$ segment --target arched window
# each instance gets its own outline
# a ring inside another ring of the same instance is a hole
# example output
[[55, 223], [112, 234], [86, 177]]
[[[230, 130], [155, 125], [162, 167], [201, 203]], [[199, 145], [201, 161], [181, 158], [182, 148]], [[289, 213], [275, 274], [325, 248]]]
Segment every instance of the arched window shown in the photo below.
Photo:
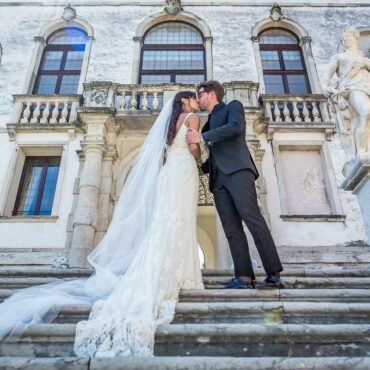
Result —
[[206, 78], [206, 67], [204, 41], [201, 33], [194, 27], [188, 24], [180, 22], [167, 22], [155, 26], [148, 31], [144, 36], [141, 55], [139, 79], [139, 83], [145, 84], [168, 83], [172, 82], [181, 83], [198, 83]]
[[77, 92], [86, 43], [88, 38], [86, 33], [80, 29], [76, 28], [66, 28], [57, 31], [50, 36], [47, 41], [47, 45], [44, 50], [37, 76], [34, 87], [33, 94], [76, 94]]
[[298, 38], [289, 31], [281, 29], [267, 29], [259, 35], [259, 42], [265, 88], [266, 93], [271, 94], [306, 94], [311, 92], [303, 57]]

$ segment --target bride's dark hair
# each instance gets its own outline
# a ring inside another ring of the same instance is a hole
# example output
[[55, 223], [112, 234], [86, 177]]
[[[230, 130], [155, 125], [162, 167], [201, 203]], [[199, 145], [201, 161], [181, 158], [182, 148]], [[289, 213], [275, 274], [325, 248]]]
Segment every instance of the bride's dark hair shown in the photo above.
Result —
[[178, 93], [177, 93], [174, 98], [172, 109], [172, 113], [169, 124], [167, 136], [167, 145], [172, 145], [173, 142], [176, 135], [176, 124], [180, 115], [183, 111], [182, 107], [183, 103], [182, 103], [181, 99], [186, 98], [184, 99], [195, 98], [196, 96], [195, 92], [187, 91], [183, 91]]

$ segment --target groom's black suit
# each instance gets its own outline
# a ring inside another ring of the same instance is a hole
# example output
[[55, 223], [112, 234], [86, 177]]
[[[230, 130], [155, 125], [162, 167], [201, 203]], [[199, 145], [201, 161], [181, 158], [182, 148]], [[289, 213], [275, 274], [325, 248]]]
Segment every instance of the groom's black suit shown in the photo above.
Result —
[[242, 225], [242, 219], [252, 234], [266, 273], [279, 272], [283, 269], [272, 237], [258, 206], [255, 185], [255, 181], [259, 175], [245, 140], [246, 126], [243, 105], [238, 101], [234, 100], [227, 105], [221, 102], [215, 106], [202, 130], [203, 139], [208, 146], [210, 154], [208, 160], [202, 167], [203, 172], [209, 173], [209, 180], [210, 190], [214, 196], [215, 204], [231, 249], [235, 270], [235, 276], [249, 276], [254, 278], [254, 274], [249, 253], [247, 240]]

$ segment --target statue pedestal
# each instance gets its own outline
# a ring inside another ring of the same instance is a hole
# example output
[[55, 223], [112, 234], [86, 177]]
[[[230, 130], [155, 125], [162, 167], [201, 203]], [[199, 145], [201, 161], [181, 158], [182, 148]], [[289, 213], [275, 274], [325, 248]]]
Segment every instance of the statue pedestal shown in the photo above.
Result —
[[370, 153], [366, 153], [355, 158], [353, 162], [346, 172], [347, 172], [346, 178], [342, 185], [345, 190], [350, 191], [357, 195], [358, 200], [361, 210], [365, 226], [368, 242], [370, 244]]

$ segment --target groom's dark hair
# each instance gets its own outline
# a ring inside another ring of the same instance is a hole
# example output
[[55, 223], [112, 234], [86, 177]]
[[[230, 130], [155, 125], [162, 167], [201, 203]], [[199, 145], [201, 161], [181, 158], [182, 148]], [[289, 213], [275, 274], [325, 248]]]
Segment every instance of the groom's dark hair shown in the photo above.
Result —
[[224, 87], [219, 81], [215, 80], [211, 80], [207, 81], [204, 81], [200, 83], [197, 87], [197, 94], [201, 88], [203, 88], [205, 92], [209, 92], [214, 91], [219, 102], [222, 102], [223, 99], [225, 94], [225, 90]]

